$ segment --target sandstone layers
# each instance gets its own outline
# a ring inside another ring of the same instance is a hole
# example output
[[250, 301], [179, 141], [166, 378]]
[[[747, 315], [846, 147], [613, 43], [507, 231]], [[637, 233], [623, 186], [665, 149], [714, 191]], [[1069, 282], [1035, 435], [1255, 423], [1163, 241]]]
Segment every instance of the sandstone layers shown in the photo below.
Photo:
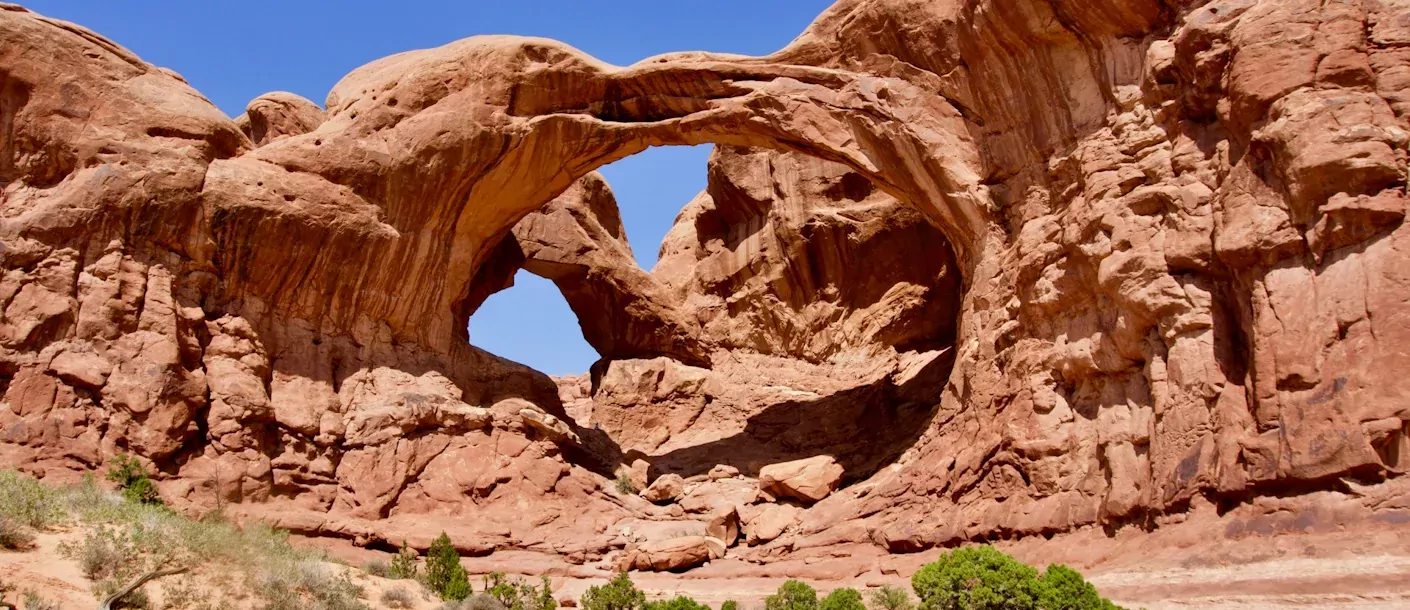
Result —
[[[163, 494], [184, 506], [227, 500], [300, 531], [381, 544], [424, 543], [444, 528], [470, 553], [519, 548], [638, 568], [680, 569], [730, 553], [758, 563], [845, 546], [847, 555], [914, 551], [968, 540], [1058, 533], [1089, 525], [1154, 527], [1210, 506], [1263, 519], [1251, 532], [1326, 525], [1278, 517], [1298, 496], [1335, 497], [1335, 522], [1405, 518], [1407, 459], [1410, 234], [1403, 224], [1410, 101], [1410, 3], [1386, 0], [841, 0], [787, 48], [764, 58], [678, 53], [617, 69], [552, 40], [484, 36], [382, 59], [345, 76], [321, 106], [283, 92], [257, 97], [238, 121], [227, 118], [181, 79], [92, 32], [9, 5], [0, 6], [0, 308], [0, 457], [46, 477], [95, 469], [118, 451], [136, 454], [159, 470]], [[604, 359], [585, 380], [554, 381], [468, 345], [467, 317], [521, 268], [556, 281]], [[608, 188], [591, 170], [650, 146], [715, 142], [708, 189], [685, 207], [652, 272], [636, 269]], [[756, 480], [768, 465], [826, 455], [838, 461], [841, 488], [808, 505], [763, 499]], [[682, 476], [663, 506], [614, 491], [608, 478], [629, 465]], [[721, 550], [705, 529], [737, 515], [746, 546]]]

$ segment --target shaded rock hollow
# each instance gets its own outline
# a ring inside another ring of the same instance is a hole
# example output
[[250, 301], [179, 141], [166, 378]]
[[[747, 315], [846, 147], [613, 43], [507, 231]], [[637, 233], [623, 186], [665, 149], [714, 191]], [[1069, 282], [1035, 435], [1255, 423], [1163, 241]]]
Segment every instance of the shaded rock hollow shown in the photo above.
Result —
[[[1103, 0], [1097, 2], [841, 0], [786, 49], [760, 59], [682, 52], [618, 69], [549, 40], [486, 36], [384, 58], [348, 74], [319, 106], [281, 93], [260, 97], [237, 123], [181, 80], [94, 33], [8, 5], [0, 8], [0, 267], [1, 455], [5, 462], [49, 477], [95, 469], [119, 451], [136, 454], [159, 469], [164, 494], [180, 504], [212, 504], [218, 496], [298, 531], [376, 544], [452, 531], [466, 553], [528, 548], [581, 563], [671, 548], [651, 525], [735, 508], [755, 548], [728, 551], [764, 563], [837, 546], [901, 553], [977, 539], [1059, 533], [1088, 525], [1156, 527], [1213, 502], [1235, 515], [1279, 512], [1257, 499], [1357, 489], [1340, 521], [1382, 519], [1404, 499], [1407, 435], [1405, 195], [1410, 7], [1394, 2]], [[521, 267], [556, 281], [604, 358], [587, 381], [562, 384], [468, 344], [468, 315]], [[686, 206], [651, 273], [636, 268], [595, 167], [654, 145], [716, 143], [709, 190]], [[696, 479], [670, 508], [614, 493], [606, 475], [637, 458], [690, 478], [727, 463], [750, 477], [769, 463], [831, 452], [844, 468], [844, 488], [805, 510], [756, 504], [746, 478]]]

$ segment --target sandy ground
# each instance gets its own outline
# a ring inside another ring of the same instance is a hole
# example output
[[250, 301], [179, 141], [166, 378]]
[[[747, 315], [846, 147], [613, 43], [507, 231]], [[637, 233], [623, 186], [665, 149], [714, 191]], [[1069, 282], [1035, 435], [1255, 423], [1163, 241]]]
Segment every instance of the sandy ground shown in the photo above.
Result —
[[[1090, 530], [1052, 538], [997, 544], [1001, 548], [1035, 565], [1057, 560], [1078, 566], [1103, 594], [1125, 607], [1155, 610], [1171, 608], [1410, 608], [1410, 527], [1398, 526], [1354, 531], [1310, 532], [1237, 539], [1193, 536], [1188, 528], [1164, 528], [1152, 533], [1108, 533]], [[753, 576], [778, 571], [779, 565], [762, 566], [726, 559], [684, 574], [633, 573], [633, 580], [653, 599], [685, 594], [714, 606], [730, 598], [754, 609], [786, 579], [782, 575]], [[0, 579], [19, 590], [32, 589], [64, 608], [95, 608], [97, 603], [77, 565], [57, 554], [59, 543], [79, 537], [77, 531], [42, 532], [35, 549], [25, 552], [0, 552]], [[477, 574], [499, 570], [521, 574], [550, 574], [557, 599], [578, 598], [589, 586], [605, 582], [609, 572], [564, 564], [549, 556], [520, 552], [464, 559], [466, 568]], [[821, 593], [844, 585], [864, 590], [886, 584], [908, 587], [908, 575], [939, 551], [908, 555], [843, 555], [830, 560], [845, 568], [866, 564], [874, 567], [855, 577], [811, 581]], [[384, 590], [401, 587], [413, 592], [416, 609], [434, 609], [440, 606], [411, 582], [384, 580], [335, 563], [333, 569], [348, 569], [364, 591], [364, 599], [372, 608], [386, 608], [381, 601]], [[356, 548], [330, 539], [302, 540], [301, 545], [322, 547], [340, 562], [359, 567], [372, 559], [389, 560], [390, 554]], [[825, 572], [832, 567], [824, 561], [808, 564]], [[149, 593], [159, 602], [161, 588], [148, 586]], [[5, 601], [19, 602], [13, 592]], [[479, 577], [471, 577], [478, 590]]]
[[[66, 541], [75, 541], [81, 538], [81, 534], [76, 528], [40, 533], [37, 537], [35, 547], [23, 552], [0, 551], [0, 581], [14, 588], [3, 600], [15, 604], [23, 610], [23, 592], [32, 590], [38, 593], [46, 600], [57, 604], [62, 609], [95, 609], [100, 602], [91, 592], [91, 582], [84, 577], [78, 564], [61, 556], [57, 546]], [[349, 571], [355, 583], [364, 588], [363, 597], [373, 608], [387, 608], [381, 601], [383, 593], [389, 589], [405, 589], [411, 592], [415, 610], [439, 608], [441, 604], [423, 591], [418, 585], [371, 576], [359, 569], [354, 569], [330, 562], [329, 569]], [[162, 591], [159, 580], [144, 587], [155, 608], [162, 608]], [[239, 604], [223, 603], [222, 608], [237, 609], [254, 607], [253, 603]]]
[[[1410, 527], [1393, 526], [1345, 531], [1291, 533], [1266, 537], [1228, 538], [1209, 536], [1206, 526], [1169, 527], [1155, 532], [1123, 532], [1113, 536], [1095, 528], [1053, 538], [998, 544], [1000, 548], [1038, 566], [1055, 560], [1079, 567], [1105, 596], [1131, 609], [1207, 608], [1249, 609], [1256, 608], [1410, 608]], [[786, 578], [782, 576], [754, 577], [747, 574], [771, 571], [771, 566], [757, 566], [727, 559], [683, 574], [632, 573], [633, 581], [653, 599], [685, 594], [716, 607], [727, 599], [737, 600], [746, 608], [757, 608]], [[602, 571], [588, 578], [581, 566], [568, 566], [546, 556], [523, 552], [464, 559], [464, 565], [475, 574], [499, 570], [515, 573], [549, 573], [558, 598], [576, 598], [591, 585], [603, 583], [610, 574]], [[911, 555], [883, 555], [871, 558], [845, 557], [835, 560], [843, 565], [870, 560], [877, 567], [853, 578], [809, 581], [821, 592], [848, 585], [863, 591], [889, 583], [909, 589], [909, 574], [940, 553], [933, 551]], [[383, 554], [320, 540], [316, 544], [356, 565]], [[826, 562], [813, 565], [825, 571]]]

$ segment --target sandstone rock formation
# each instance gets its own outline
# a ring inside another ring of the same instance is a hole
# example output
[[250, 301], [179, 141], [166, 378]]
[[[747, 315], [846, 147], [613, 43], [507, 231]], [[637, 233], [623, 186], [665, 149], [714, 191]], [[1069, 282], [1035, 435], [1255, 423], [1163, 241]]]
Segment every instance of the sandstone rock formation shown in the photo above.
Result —
[[706, 527], [707, 536], [722, 541], [726, 547], [733, 546], [737, 540], [739, 535], [740, 520], [737, 508], [731, 507], [712, 517]]
[[[668, 534], [734, 508], [750, 542], [743, 561], [916, 551], [965, 541], [1055, 534], [1086, 526], [1151, 528], [1195, 514], [1256, 521], [1264, 534], [1302, 527], [1284, 515], [1300, 500], [1338, 506], [1338, 524], [1381, 519], [1405, 506], [1410, 380], [1402, 371], [1410, 338], [1410, 230], [1403, 225], [1410, 102], [1410, 4], [1385, 0], [1092, 0], [840, 0], [789, 47], [760, 59], [684, 52], [613, 68], [552, 40], [485, 36], [378, 60], [347, 75], [320, 107], [280, 93], [260, 97], [237, 124], [175, 75], [80, 27], [0, 5], [0, 462], [52, 477], [97, 469], [116, 453], [132, 453], [158, 469], [163, 493], [183, 509], [224, 501], [298, 531], [375, 545], [424, 544], [445, 528], [467, 554], [517, 549], [560, 555], [570, 562], [681, 570], [724, 554], [719, 539]], [[467, 317], [521, 267], [556, 281], [604, 358], [588, 377], [564, 384], [470, 346]], [[651, 273], [635, 268], [608, 190], [592, 169], [653, 145], [715, 143], [708, 189], [685, 207]], [[807, 508], [751, 505], [750, 489], [766, 465], [824, 454], [838, 456], [841, 488]], [[611, 491], [607, 476], [632, 462], [644, 488], [651, 469], [682, 476], [684, 497], [668, 508]], [[742, 477], [708, 476], [724, 464]]]
[[698, 566], [712, 559], [716, 559], [724, 556], [725, 550], [719, 540], [704, 536], [687, 536], [661, 542], [645, 545], [633, 551], [629, 551], [619, 568], [626, 570], [678, 571]]
[[684, 493], [684, 480], [677, 474], [668, 474], [657, 479], [641, 491], [641, 496], [648, 501], [655, 503], [662, 503], [674, 501]]
[[844, 470], [832, 456], [823, 455], [810, 458], [766, 466], [759, 471], [758, 481], [760, 492], [775, 497], [788, 497], [811, 503], [822, 500], [839, 486]]
[[237, 116], [237, 123], [256, 146], [260, 146], [281, 138], [307, 133], [317, 128], [326, 118], [322, 109], [312, 102], [300, 96], [286, 92], [272, 92], [260, 96], [250, 102], [247, 106], [243, 121]]
[[745, 529], [748, 542], [751, 546], [772, 541], [780, 537], [797, 522], [800, 510], [796, 507], [787, 505], [769, 505], [749, 520]]

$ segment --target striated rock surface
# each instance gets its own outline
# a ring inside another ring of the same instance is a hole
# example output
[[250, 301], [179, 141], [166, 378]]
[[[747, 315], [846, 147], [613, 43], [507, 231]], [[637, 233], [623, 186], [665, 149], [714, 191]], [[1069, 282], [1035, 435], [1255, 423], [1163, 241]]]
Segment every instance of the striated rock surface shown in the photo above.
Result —
[[[92, 32], [3, 4], [0, 14], [0, 461], [54, 478], [97, 469], [116, 453], [132, 453], [156, 468], [164, 495], [181, 508], [237, 501], [235, 512], [362, 544], [425, 546], [443, 528], [471, 555], [512, 548], [637, 569], [682, 570], [724, 555], [720, 539], [666, 534], [735, 509], [751, 546], [732, 559], [761, 563], [922, 550], [974, 540], [1046, 536], [1090, 526], [1155, 528], [1189, 519], [1227, 520], [1226, 536], [1406, 522], [1410, 316], [1410, 231], [1403, 225], [1410, 100], [1410, 5], [1383, 1], [1243, 0], [945, 1], [841, 0], [786, 49], [760, 59], [684, 52], [613, 68], [552, 40], [484, 36], [382, 59], [348, 74], [320, 106], [282, 93], [259, 97], [237, 124], [180, 79]], [[555, 381], [469, 345], [467, 317], [521, 267], [556, 281], [604, 358], [586, 379]], [[651, 273], [635, 268], [609, 190], [592, 169], [653, 145], [715, 143], [708, 189], [685, 207]], [[808, 507], [749, 504], [768, 464], [836, 455], [839, 488]], [[614, 490], [608, 478], [622, 467], [644, 488], [652, 470], [682, 477], [681, 503], [664, 508]], [[1331, 508], [1294, 520], [1300, 506]]]

